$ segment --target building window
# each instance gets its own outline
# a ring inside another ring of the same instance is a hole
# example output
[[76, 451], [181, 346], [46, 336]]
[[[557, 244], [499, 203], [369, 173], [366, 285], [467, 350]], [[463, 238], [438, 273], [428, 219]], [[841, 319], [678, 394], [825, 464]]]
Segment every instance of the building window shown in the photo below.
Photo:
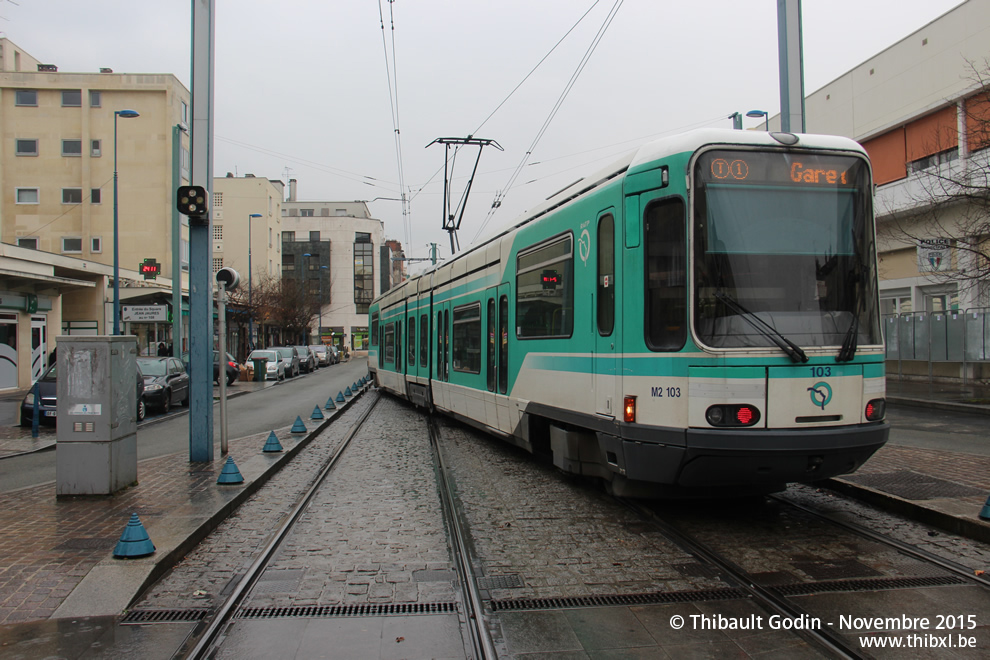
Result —
[[454, 371], [472, 373], [481, 373], [481, 307], [479, 302], [470, 305], [454, 309], [451, 348]]
[[78, 139], [69, 139], [67, 140], [62, 140], [62, 156], [79, 157], [82, 153], [82, 140]]
[[314, 209], [300, 209], [300, 216], [303, 217], [314, 217]]
[[295, 271], [295, 254], [282, 254], [282, 269], [283, 273]]
[[223, 192], [214, 192], [213, 195], [213, 208], [221, 208], [223, 205]]
[[295, 231], [283, 231], [281, 235], [282, 244], [287, 243], [295, 242]]
[[102, 253], [102, 241], [101, 237], [91, 237], [91, 253]]
[[574, 312], [573, 305], [574, 289], [572, 285], [573, 261], [572, 239], [569, 234], [528, 250], [517, 257], [517, 290], [516, 313], [517, 338], [569, 337], [572, 333]]
[[101, 140], [91, 140], [91, 157], [101, 157]]
[[38, 248], [38, 238], [17, 238], [17, 246], [37, 250]]
[[191, 158], [189, 149], [186, 146], [182, 146], [180, 150], [180, 174], [186, 181], [190, 180], [190, 168]]
[[17, 90], [15, 96], [15, 106], [26, 106], [37, 107], [38, 103], [38, 94], [37, 90]]
[[82, 238], [78, 237], [62, 237], [62, 253], [82, 253]]
[[90, 107], [97, 108], [102, 107], [102, 103], [101, 92], [97, 90], [90, 90], [89, 95], [90, 103]]
[[38, 156], [38, 139], [15, 139], [15, 152], [17, 156]]
[[183, 100], [180, 104], [180, 121], [183, 123], [188, 124], [188, 104]]
[[62, 204], [82, 204], [82, 188], [62, 188]]
[[324, 207], [320, 209], [320, 215], [323, 217], [329, 217], [330, 213], [330, 209], [326, 207]]
[[321, 292], [320, 280], [317, 276], [316, 278], [311, 278], [307, 280], [308, 284], [308, 293], [312, 296], [318, 298]]
[[213, 224], [213, 236], [214, 240], [221, 241], [223, 240], [223, 225], [219, 224]]
[[223, 257], [212, 257], [212, 270], [214, 274], [223, 268]]
[[930, 155], [920, 159], [908, 163], [910, 172], [918, 172], [941, 164], [945, 164], [953, 161], [958, 158], [958, 148], [954, 148]]
[[16, 204], [39, 204], [39, 188], [16, 188]]
[[320, 241], [320, 232], [318, 231], [310, 231], [309, 234], [309, 240], [313, 242], [317, 242]]
[[82, 103], [82, 97], [81, 90], [62, 90], [62, 107], [81, 107]]
[[371, 234], [363, 232], [355, 232], [355, 243], [371, 243]]
[[272, 246], [272, 230], [273, 229], [269, 228], [268, 237], [268, 247], [271, 248]]
[[367, 308], [373, 298], [373, 246], [369, 243], [355, 243], [354, 248], [354, 299], [359, 308], [357, 313], [361, 313], [360, 308]]
[[102, 204], [102, 192], [100, 188], [92, 188], [91, 191], [91, 204]]

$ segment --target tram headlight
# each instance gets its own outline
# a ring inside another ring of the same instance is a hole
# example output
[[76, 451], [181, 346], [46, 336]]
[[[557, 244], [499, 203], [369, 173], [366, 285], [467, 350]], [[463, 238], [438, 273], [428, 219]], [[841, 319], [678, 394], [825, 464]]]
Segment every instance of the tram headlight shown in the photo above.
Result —
[[750, 404], [720, 404], [708, 407], [705, 414], [706, 420], [711, 426], [720, 427], [748, 427], [756, 425], [761, 420], [761, 414], [758, 408]]
[[885, 399], [875, 399], [868, 402], [865, 411], [865, 416], [868, 421], [881, 421], [885, 416]]

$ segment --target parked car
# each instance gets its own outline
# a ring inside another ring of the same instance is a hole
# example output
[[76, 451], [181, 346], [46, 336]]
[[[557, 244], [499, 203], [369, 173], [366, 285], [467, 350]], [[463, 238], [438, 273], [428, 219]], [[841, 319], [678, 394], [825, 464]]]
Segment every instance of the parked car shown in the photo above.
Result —
[[317, 366], [315, 355], [311, 351], [308, 346], [294, 346], [299, 356], [300, 364], [300, 368], [303, 372], [310, 373], [316, 370]]
[[328, 361], [333, 364], [338, 364], [340, 360], [339, 349], [334, 345], [330, 345], [327, 347], [328, 351]]
[[[240, 377], [240, 368], [236, 358], [227, 352], [226, 374], [227, 378], [227, 385], [230, 385]], [[213, 382], [219, 384], [219, 350], [213, 350]], [[186, 371], [190, 373], [189, 368], [190, 352], [185, 352], [180, 356]]]
[[296, 377], [300, 372], [300, 361], [298, 351], [293, 347], [274, 347], [269, 350], [273, 350], [278, 353], [280, 361], [284, 362], [285, 368], [285, 373], [287, 377]]
[[189, 405], [189, 378], [182, 363], [179, 359], [171, 357], [148, 357], [138, 358], [137, 362], [144, 376], [144, 385], [145, 399], [147, 403], [167, 414], [173, 404]]
[[[39, 423], [56, 425], [57, 418], [57, 362], [53, 362], [51, 365], [37, 381], [39, 388]], [[138, 364], [136, 376], [136, 421], [140, 422], [146, 418], [146, 404], [144, 392], [144, 377]], [[34, 402], [34, 391], [33, 386], [22, 401], [20, 413], [20, 425], [27, 427], [32, 425]]]
[[329, 352], [326, 345], [322, 344], [317, 345], [311, 345], [309, 348], [316, 358], [318, 367], [328, 366], [330, 364], [329, 359]]
[[273, 350], [255, 350], [247, 357], [250, 364], [254, 358], [263, 358], [267, 360], [266, 365], [266, 379], [280, 381], [284, 380], [286, 376], [286, 365], [284, 361], [280, 360], [277, 352]]

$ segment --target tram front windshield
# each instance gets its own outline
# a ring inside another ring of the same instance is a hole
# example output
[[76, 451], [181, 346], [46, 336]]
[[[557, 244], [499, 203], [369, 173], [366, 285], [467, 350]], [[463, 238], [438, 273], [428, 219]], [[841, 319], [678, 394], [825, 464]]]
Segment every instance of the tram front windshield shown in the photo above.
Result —
[[739, 151], [717, 150], [703, 153], [695, 163], [694, 250], [694, 328], [702, 344], [716, 348], [779, 346], [780, 335], [801, 347], [840, 346], [852, 339], [859, 345], [880, 344], [880, 330], [878, 321], [870, 174], [866, 160], [852, 156], [776, 151]]

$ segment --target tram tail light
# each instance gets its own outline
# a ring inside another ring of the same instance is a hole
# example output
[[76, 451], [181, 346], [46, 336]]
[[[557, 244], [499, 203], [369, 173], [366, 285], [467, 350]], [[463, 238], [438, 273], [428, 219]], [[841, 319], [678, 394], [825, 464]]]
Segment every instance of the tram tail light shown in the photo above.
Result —
[[636, 396], [624, 396], [623, 415], [624, 422], [631, 423], [635, 423], [636, 419]]
[[760, 421], [761, 415], [758, 407], [748, 404], [719, 404], [708, 408], [705, 415], [706, 419], [711, 426], [720, 427], [746, 427], [753, 426]]
[[875, 399], [868, 402], [865, 411], [865, 416], [868, 421], [879, 421], [883, 419], [885, 415], [885, 399]]

